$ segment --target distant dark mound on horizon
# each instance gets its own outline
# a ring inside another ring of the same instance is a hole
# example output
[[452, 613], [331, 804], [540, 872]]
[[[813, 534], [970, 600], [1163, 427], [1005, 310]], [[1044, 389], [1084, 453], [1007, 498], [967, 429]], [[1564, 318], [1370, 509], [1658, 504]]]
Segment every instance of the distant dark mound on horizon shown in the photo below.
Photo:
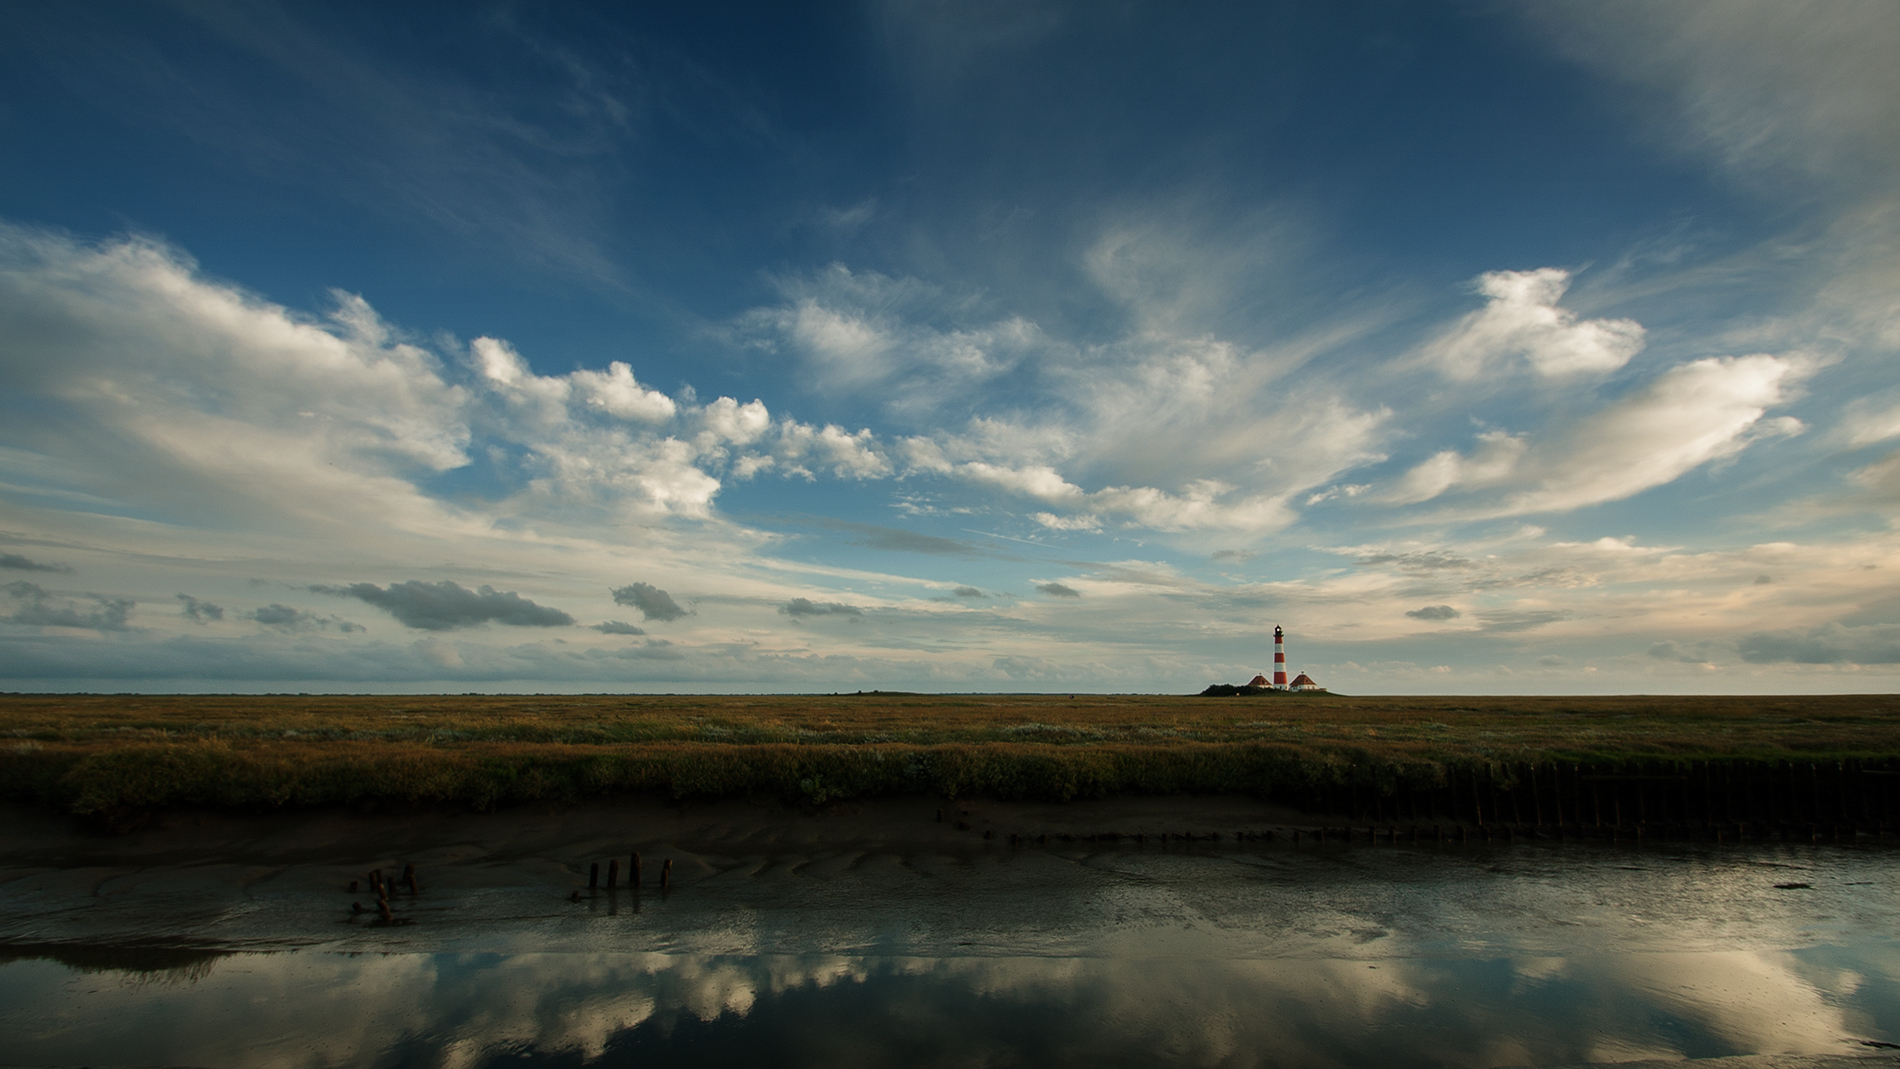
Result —
[[1328, 697], [1337, 696], [1328, 691], [1299, 691], [1277, 690], [1271, 687], [1247, 685], [1213, 684], [1197, 695], [1207, 697], [1264, 696], [1275, 697]]

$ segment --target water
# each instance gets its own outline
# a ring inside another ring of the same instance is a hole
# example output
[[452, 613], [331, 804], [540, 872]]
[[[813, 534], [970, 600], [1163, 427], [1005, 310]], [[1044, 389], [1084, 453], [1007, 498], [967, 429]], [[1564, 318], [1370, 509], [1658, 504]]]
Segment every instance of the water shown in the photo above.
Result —
[[550, 874], [517, 863], [476, 878], [437, 861], [438, 885], [398, 902], [394, 927], [348, 914], [334, 889], [283, 870], [222, 898], [204, 890], [224, 878], [194, 866], [83, 874], [95, 892], [77, 900], [66, 869], [0, 885], [0, 1031], [6, 1064], [269, 1066], [469, 1066], [533, 1064], [1431, 1066], [1555, 1065], [1754, 1054], [1875, 1055], [1900, 1039], [1900, 854], [1868, 847], [1523, 845], [1137, 848], [854, 849], [687, 862], [671, 894], [602, 891], [573, 904]]

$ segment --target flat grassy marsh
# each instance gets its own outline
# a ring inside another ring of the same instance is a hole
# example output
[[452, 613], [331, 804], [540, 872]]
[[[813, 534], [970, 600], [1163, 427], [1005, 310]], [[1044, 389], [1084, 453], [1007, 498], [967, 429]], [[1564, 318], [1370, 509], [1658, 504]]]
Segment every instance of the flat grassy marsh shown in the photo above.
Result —
[[870, 693], [797, 696], [300, 696], [0, 695], [0, 788], [10, 799], [83, 813], [199, 805], [252, 809], [321, 804], [444, 803], [478, 806], [623, 793], [694, 797], [773, 796], [813, 803], [889, 793], [1060, 799], [1118, 793], [1235, 792], [1290, 798], [1345, 786], [1369, 796], [1446, 789], [1463, 770], [1481, 769], [1507, 786], [1537, 766], [1633, 766], [1855, 762], [1855, 768], [1900, 759], [1900, 696], [1363, 698], [1297, 695], [1222, 698], [1140, 695], [923, 695]]

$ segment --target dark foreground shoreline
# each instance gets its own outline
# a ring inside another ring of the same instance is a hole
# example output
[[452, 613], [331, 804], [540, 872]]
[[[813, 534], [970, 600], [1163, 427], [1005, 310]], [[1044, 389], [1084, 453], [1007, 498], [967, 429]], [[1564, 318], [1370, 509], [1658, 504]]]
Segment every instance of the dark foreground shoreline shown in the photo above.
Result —
[[1885, 836], [1690, 841], [1589, 828], [1465, 823], [1365, 825], [1235, 795], [1117, 796], [1055, 803], [903, 796], [808, 805], [765, 799], [620, 798], [471, 810], [447, 806], [152, 810], [144, 824], [115, 835], [86, 820], [36, 807], [0, 806], [0, 1023], [36, 1043], [34, 1064], [179, 1064], [342, 1064], [379, 1050], [378, 1064], [439, 1065], [442, 1044], [461, 1044], [467, 1064], [569, 1064], [576, 1058], [655, 1065], [771, 1060], [794, 1037], [812, 1049], [800, 1064], [843, 1064], [870, 1047], [935, 1064], [1074, 1064], [1188, 1062], [1346, 1065], [1356, 1067], [1567, 1065], [1688, 1057], [1715, 1069], [1816, 1069], [1888, 1059], [1900, 1025], [1893, 1012], [1896, 853]]

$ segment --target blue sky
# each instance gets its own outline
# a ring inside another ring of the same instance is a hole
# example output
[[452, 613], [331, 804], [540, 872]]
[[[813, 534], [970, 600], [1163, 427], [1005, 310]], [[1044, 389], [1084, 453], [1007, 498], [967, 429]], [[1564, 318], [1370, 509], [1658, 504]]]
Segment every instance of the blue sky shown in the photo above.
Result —
[[1051, 4], [1020, 2], [707, 5], [61, 4], [10, 12], [0, 85], [0, 688], [113, 690], [1189, 691], [1268, 668], [1272, 626], [1288, 628], [1290, 662], [1345, 693], [1893, 691], [1900, 680], [1900, 182], [1900, 9], [1889, 3]]

